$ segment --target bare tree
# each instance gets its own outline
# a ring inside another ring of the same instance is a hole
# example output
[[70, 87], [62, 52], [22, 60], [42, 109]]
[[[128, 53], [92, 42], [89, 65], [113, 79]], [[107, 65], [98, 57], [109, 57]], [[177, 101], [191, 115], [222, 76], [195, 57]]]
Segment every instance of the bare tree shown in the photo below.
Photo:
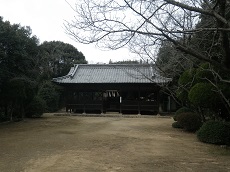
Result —
[[[133, 51], [141, 55], [146, 55], [154, 60], [157, 50], [162, 41], [167, 40], [173, 43], [176, 47], [178, 49], [200, 60], [205, 61], [217, 66], [230, 70], [230, 53], [228, 32], [230, 31], [230, 24], [227, 17], [229, 12], [228, 8], [230, 3], [230, 0], [145, 0], [79, 0], [75, 7], [72, 8], [76, 11], [76, 15], [74, 19], [65, 23], [65, 27], [68, 34], [75, 38], [76, 41], [86, 44], [97, 43], [98, 46], [113, 49], [117, 49], [128, 45]], [[213, 59], [208, 53], [210, 52], [197, 51], [196, 46], [192, 46], [187, 41], [197, 33], [212, 33], [213, 37], [219, 34], [219, 43], [223, 52], [221, 60]], [[200, 15], [210, 17], [215, 23], [211, 25], [204, 25], [197, 28], [196, 25], [200, 20]]]

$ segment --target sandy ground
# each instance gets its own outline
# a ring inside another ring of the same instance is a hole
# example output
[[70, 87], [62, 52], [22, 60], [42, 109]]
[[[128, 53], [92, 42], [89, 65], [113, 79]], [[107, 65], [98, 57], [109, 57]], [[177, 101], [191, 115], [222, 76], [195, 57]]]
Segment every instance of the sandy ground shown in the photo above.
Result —
[[173, 129], [170, 124], [174, 121], [170, 118], [134, 118], [112, 117], [87, 117], [65, 116], [57, 116], [47, 115], [40, 119], [27, 119], [23, 121], [15, 123], [0, 124], [0, 171], [3, 172], [97, 172], [169, 172], [188, 172], [192, 171], [197, 172], [224, 172], [230, 171], [230, 156], [223, 155], [224, 147], [210, 145], [199, 142], [194, 134], [184, 132], [181, 130]]

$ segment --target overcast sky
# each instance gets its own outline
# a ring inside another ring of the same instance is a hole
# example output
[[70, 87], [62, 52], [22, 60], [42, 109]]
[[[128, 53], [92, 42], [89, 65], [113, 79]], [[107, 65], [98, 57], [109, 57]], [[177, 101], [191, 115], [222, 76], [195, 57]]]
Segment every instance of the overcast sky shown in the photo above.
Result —
[[[99, 62], [108, 63], [110, 59], [113, 61], [128, 60], [126, 59], [133, 60], [134, 56], [125, 49], [114, 51], [104, 51], [100, 50], [93, 45], [86, 45], [80, 44], [71, 39], [65, 32], [63, 26], [64, 20], [69, 20], [74, 18], [74, 12], [66, 2], [65, 0], [0, 0], [0, 16], [2, 16], [4, 21], [7, 20], [11, 22], [11, 24], [15, 23], [19, 23], [23, 26], [30, 26], [34, 35], [38, 37], [41, 43], [44, 41], [50, 41], [57, 40], [62, 41], [66, 43], [72, 44], [74, 46], [85, 55], [86, 59], [89, 63], [97, 63]], [[74, 5], [77, 0], [67, 0], [70, 4]]]

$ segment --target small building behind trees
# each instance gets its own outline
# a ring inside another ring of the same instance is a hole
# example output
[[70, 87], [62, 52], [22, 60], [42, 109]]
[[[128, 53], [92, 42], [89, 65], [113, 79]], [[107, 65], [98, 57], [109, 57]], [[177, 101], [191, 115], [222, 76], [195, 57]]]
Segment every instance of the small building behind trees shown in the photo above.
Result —
[[155, 114], [159, 113], [160, 101], [159, 93], [162, 85], [170, 81], [170, 79], [160, 76], [154, 66], [149, 64], [78, 64], [71, 68], [68, 74], [62, 77], [54, 78], [53, 82], [64, 87], [66, 98], [66, 111], [81, 113], [89, 113], [94, 112], [103, 113], [112, 112], [142, 114]]

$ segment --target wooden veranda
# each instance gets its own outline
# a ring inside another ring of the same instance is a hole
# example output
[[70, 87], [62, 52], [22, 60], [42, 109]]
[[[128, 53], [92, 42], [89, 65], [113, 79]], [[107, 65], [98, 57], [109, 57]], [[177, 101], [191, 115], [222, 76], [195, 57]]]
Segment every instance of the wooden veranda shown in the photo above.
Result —
[[140, 114], [144, 113], [157, 114], [159, 109], [159, 86], [152, 87], [154, 86], [150, 84], [83, 84], [81, 85], [75, 85], [77, 86], [72, 85], [66, 86], [66, 111], [69, 112], [88, 113], [92, 112], [97, 113], [115, 112], [124, 113], [136, 113]]

